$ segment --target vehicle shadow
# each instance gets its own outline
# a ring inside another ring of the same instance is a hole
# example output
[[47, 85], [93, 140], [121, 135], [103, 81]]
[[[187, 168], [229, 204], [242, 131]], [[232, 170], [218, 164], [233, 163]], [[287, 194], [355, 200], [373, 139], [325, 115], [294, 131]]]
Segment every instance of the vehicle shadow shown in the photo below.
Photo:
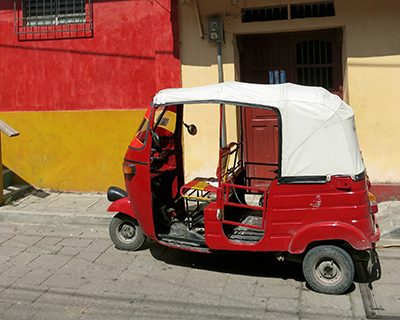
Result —
[[202, 253], [192, 252], [166, 247], [154, 242], [150, 242], [146, 246], [154, 258], [167, 264], [186, 267], [225, 273], [271, 278], [292, 279], [299, 282], [305, 281], [302, 271], [302, 267], [300, 263], [288, 261], [279, 262], [272, 253], [264, 252], [244, 252], [222, 251], [217, 251], [210, 253]]
[[[174, 265], [179, 266], [224, 273], [269, 278], [274, 278], [286, 280], [291, 279], [298, 282], [305, 282], [301, 263], [294, 262], [285, 260], [281, 262], [270, 252], [253, 252], [215, 251], [211, 253], [200, 253], [181, 250], [163, 246], [154, 241], [147, 241], [143, 249], [147, 249], [155, 259], [162, 261], [170, 265]], [[342, 295], [348, 294], [356, 290], [356, 283], [364, 283], [362, 277], [356, 277], [354, 282]], [[308, 290], [315, 291], [306, 283], [305, 285]]]

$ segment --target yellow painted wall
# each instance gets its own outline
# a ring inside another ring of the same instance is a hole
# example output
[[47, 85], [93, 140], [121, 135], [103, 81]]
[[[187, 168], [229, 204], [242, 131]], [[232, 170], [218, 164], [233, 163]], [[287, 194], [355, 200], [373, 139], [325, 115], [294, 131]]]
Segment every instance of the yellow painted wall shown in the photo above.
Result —
[[400, 152], [400, 132], [399, 128], [400, 118], [400, 95], [399, 91], [400, 85], [400, 55], [389, 56], [358, 58], [351, 58], [348, 62], [349, 67], [350, 101], [356, 113], [356, 119], [358, 134], [363, 153], [363, 156], [370, 175], [374, 181], [383, 182], [400, 183], [400, 170], [399, 166]]
[[[400, 92], [399, 88], [400, 76], [400, 21], [398, 17], [400, 10], [400, 0], [334, 0], [336, 15], [333, 17], [302, 19], [241, 24], [241, 8], [263, 7], [297, 3], [310, 3], [319, 1], [290, 0], [286, 1], [272, 0], [197, 0], [201, 29], [197, 23], [196, 1], [180, 0], [180, 31], [181, 53], [182, 87], [189, 87], [209, 84], [218, 82], [217, 56], [217, 45], [207, 42], [207, 18], [215, 16], [223, 17], [225, 33], [225, 42], [222, 46], [222, 59], [224, 66], [224, 81], [240, 80], [239, 55], [235, 39], [237, 34], [256, 34], [303, 31], [336, 28], [343, 28], [343, 64], [344, 98], [355, 110], [357, 127], [360, 144], [368, 171], [373, 182], [387, 182], [400, 183], [400, 167], [398, 161], [400, 154], [400, 132], [397, 128], [400, 118]], [[215, 173], [218, 143], [214, 132], [200, 133], [201, 145], [187, 148], [185, 156], [186, 176], [191, 177], [197, 175], [207, 176]], [[203, 113], [199, 113], [199, 107], [186, 110], [185, 117], [195, 120], [196, 124], [213, 128], [218, 126], [218, 110], [207, 110]], [[237, 123], [233, 111], [227, 124], [233, 126]], [[205, 37], [201, 39], [201, 30]]]
[[3, 164], [11, 169], [24, 180], [38, 188], [44, 188], [73, 191], [106, 191], [108, 187], [112, 185], [124, 187], [122, 164], [126, 150], [146, 110], [113, 110], [111, 111], [23, 112], [6, 112], [0, 113], [0, 118], [21, 133], [19, 136], [11, 139], [3, 135], [2, 142]]
[[346, 8], [350, 18], [346, 30], [348, 39], [347, 44], [347, 62], [349, 103], [354, 108], [356, 115], [356, 121], [360, 144], [368, 171], [373, 181], [382, 182], [400, 183], [400, 132], [399, 128], [400, 116], [400, 23], [398, 15], [400, 11], [400, 1], [392, 0], [370, 1], [348, 1]]

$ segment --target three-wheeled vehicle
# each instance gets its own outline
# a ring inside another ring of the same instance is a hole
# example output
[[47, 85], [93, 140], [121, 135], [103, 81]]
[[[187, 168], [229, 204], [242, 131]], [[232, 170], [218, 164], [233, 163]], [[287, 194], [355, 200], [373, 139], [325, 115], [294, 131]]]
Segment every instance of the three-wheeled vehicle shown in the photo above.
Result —
[[[353, 110], [337, 96], [322, 88], [301, 86], [292, 84], [263, 85], [234, 82], [192, 88], [165, 89], [157, 93], [127, 151], [123, 163], [126, 191], [112, 186], [107, 195], [112, 203], [107, 211], [117, 212], [110, 224], [110, 236], [117, 248], [125, 250], [138, 250], [148, 237], [163, 245], [196, 252], [210, 252], [214, 250], [257, 251], [274, 253], [279, 260], [287, 259], [301, 262], [306, 281], [315, 291], [331, 294], [339, 294], [348, 290], [354, 280], [356, 263], [361, 263], [369, 279], [378, 279], [379, 261], [374, 247], [381, 234], [375, 216], [377, 205], [375, 198], [369, 191], [370, 184], [359, 148]], [[184, 176], [183, 141], [184, 127], [191, 134], [196, 134], [197, 126], [185, 124], [183, 117], [185, 105], [193, 104], [200, 105], [214, 104], [221, 109], [220, 116], [219, 157], [215, 177], [195, 177], [186, 182]], [[263, 136], [256, 144], [239, 132], [235, 141], [225, 141], [226, 127], [224, 116], [225, 105], [236, 106], [239, 119], [249, 110], [274, 113], [277, 125], [272, 136]], [[262, 155], [266, 147], [261, 142], [276, 138], [277, 159], [256, 162], [249, 156], [255, 150]], [[273, 178], [268, 178], [264, 172], [273, 173]]]

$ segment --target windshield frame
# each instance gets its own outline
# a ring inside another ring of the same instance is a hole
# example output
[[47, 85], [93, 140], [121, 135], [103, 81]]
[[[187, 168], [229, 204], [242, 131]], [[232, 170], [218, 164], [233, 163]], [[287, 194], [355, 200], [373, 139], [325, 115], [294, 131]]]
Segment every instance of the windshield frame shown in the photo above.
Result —
[[[129, 149], [136, 150], [142, 150], [146, 147], [148, 138], [148, 133], [150, 126], [151, 120], [155, 111], [155, 108], [153, 104], [151, 104], [144, 115], [136, 132], [129, 146]], [[138, 134], [141, 132], [145, 132], [145, 138], [143, 141], [138, 138]], [[142, 144], [141, 145], [140, 147], [135, 147], [131, 145], [136, 141], [137, 141]]]

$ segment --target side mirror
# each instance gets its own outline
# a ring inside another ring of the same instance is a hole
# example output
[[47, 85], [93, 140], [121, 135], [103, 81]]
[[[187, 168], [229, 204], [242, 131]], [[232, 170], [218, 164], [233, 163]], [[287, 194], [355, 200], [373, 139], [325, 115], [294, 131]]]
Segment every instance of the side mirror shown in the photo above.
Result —
[[188, 129], [188, 133], [191, 135], [193, 135], [193, 136], [197, 134], [197, 128], [194, 124], [190, 124], [192, 125], [189, 125]]
[[197, 127], [193, 124], [187, 125], [187, 124], [183, 122], [184, 125], [187, 129], [189, 134], [194, 136], [195, 135], [197, 134]]

